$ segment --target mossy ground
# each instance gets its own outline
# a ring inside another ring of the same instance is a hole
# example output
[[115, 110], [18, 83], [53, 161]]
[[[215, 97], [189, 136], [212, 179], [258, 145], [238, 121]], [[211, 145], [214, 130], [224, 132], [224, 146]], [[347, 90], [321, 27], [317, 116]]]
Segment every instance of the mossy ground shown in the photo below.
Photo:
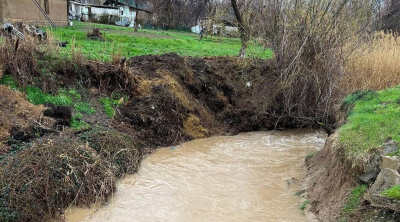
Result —
[[346, 99], [347, 103], [344, 104], [354, 104], [354, 106], [347, 116], [347, 121], [340, 129], [340, 143], [344, 148], [346, 156], [356, 159], [361, 159], [373, 149], [380, 149], [384, 142], [391, 139], [400, 142], [400, 86], [376, 92], [360, 93], [351, 95]]
[[[62, 27], [52, 31], [57, 39], [63, 41], [67, 41], [70, 43], [65, 50], [61, 50], [63, 54], [69, 56], [71, 51], [71, 47], [81, 50], [82, 53], [90, 59], [105, 61], [109, 61], [116, 55], [131, 57], [140, 55], [157, 54], [161, 54], [173, 52], [187, 56], [237, 56], [239, 52], [241, 45], [240, 39], [236, 38], [214, 37], [207, 37], [200, 41], [198, 35], [186, 32], [168, 31], [164, 31], [145, 29], [141, 29], [136, 34], [132, 28], [90, 23], [74, 22], [74, 27]], [[252, 41], [249, 46], [248, 53], [248, 57], [265, 58], [271, 58], [273, 54], [272, 50], [264, 48]], [[96, 41], [88, 39], [86, 34], [94, 28], [99, 28], [103, 35], [106, 41]]]

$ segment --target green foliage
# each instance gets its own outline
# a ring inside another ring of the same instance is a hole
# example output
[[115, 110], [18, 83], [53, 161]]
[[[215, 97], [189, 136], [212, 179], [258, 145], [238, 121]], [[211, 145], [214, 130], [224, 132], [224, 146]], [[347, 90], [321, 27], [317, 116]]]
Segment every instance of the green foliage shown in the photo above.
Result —
[[74, 108], [76, 112], [88, 114], [93, 114], [95, 113], [95, 109], [92, 107], [90, 103], [80, 102], [78, 102], [74, 104]]
[[37, 105], [44, 104], [52, 104], [62, 106], [66, 106], [73, 107], [75, 111], [75, 115], [71, 118], [71, 127], [78, 130], [81, 130], [90, 126], [83, 121], [83, 117], [82, 113], [85, 114], [94, 114], [95, 110], [90, 103], [81, 102], [82, 97], [77, 91], [76, 89], [68, 89], [70, 90], [63, 89], [59, 90], [57, 95], [52, 95], [42, 92], [42, 90], [37, 87], [29, 86], [26, 89], [26, 93], [29, 101], [33, 104]]
[[26, 86], [26, 92], [28, 99], [31, 103], [35, 105], [46, 104], [46, 103], [51, 104], [63, 106], [71, 106], [73, 102], [73, 97], [69, 93], [64, 90], [60, 90], [58, 95], [52, 95], [42, 92], [42, 90], [37, 87], [32, 86], [28, 86], [27, 88]]
[[358, 91], [346, 97], [342, 103], [341, 109], [349, 111], [348, 110], [352, 109], [356, 102], [363, 99], [369, 99], [376, 95], [375, 91], [367, 90], [363, 90], [365, 91]]
[[107, 97], [106, 97], [98, 99], [103, 106], [105, 112], [108, 117], [113, 118], [115, 114], [116, 108], [118, 104], [119, 100], [114, 100]]
[[357, 209], [359, 206], [361, 202], [361, 199], [368, 188], [367, 185], [360, 185], [352, 190], [351, 194], [342, 210], [343, 213], [350, 213]]
[[78, 130], [86, 129], [90, 128], [90, 125], [83, 121], [82, 119], [83, 117], [81, 113], [78, 113], [73, 116], [72, 115], [71, 122], [71, 127]]
[[[190, 56], [237, 56], [241, 46], [241, 41], [237, 38], [213, 37], [205, 38], [200, 42], [198, 35], [191, 33], [172, 31], [163, 31], [140, 29], [138, 33], [134, 33], [132, 28], [120, 27], [116, 26], [99, 24], [75, 22], [73, 27], [61, 27], [54, 31], [55, 36], [63, 41], [68, 41], [75, 44], [77, 49], [81, 50], [84, 55], [90, 59], [105, 61], [111, 61], [113, 53], [117, 52], [126, 57], [131, 57], [140, 55], [157, 54], [161, 54], [174, 52], [181, 55]], [[272, 50], [266, 49], [254, 42], [250, 42], [248, 52], [248, 57], [267, 58], [271, 58], [273, 54]], [[106, 33], [104, 42], [91, 40], [86, 37], [86, 30], [90, 30], [94, 28], [100, 28], [102, 32]], [[69, 55], [71, 52], [71, 43], [66, 48], [62, 50], [63, 55]]]
[[[400, 98], [400, 87], [396, 87], [376, 92], [372, 94], [370, 93], [362, 99], [355, 101], [353, 109], [347, 119], [346, 124], [342, 126], [339, 132], [340, 134], [340, 143], [344, 148], [346, 155], [355, 159], [360, 159], [370, 151], [370, 150], [378, 148], [389, 138], [391, 138], [396, 141], [400, 141], [400, 106], [397, 102]], [[351, 101], [355, 99], [347, 99]]]
[[395, 199], [400, 199], [400, 185], [396, 185], [398, 186], [393, 186], [392, 188], [382, 191], [382, 193], [381, 194], [388, 197]]
[[308, 200], [305, 200], [301, 205], [299, 208], [301, 210], [305, 210], [308, 205], [312, 203]]
[[11, 76], [9, 75], [5, 75], [5, 77], [4, 75], [2, 79], [1, 77], [0, 84], [8, 86], [12, 89], [15, 90], [18, 88], [18, 84], [16, 80]]

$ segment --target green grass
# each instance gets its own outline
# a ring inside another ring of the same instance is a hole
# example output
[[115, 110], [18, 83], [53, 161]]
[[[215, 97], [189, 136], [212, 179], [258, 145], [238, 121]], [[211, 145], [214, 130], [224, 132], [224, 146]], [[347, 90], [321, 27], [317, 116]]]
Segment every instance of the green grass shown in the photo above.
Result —
[[118, 106], [119, 100], [114, 100], [110, 98], [106, 97], [98, 99], [103, 106], [105, 112], [108, 117], [113, 118], [115, 115], [116, 107]]
[[[78, 22], [74, 22], [74, 27], [62, 27], [52, 31], [58, 40], [70, 42], [66, 49], [62, 49], [63, 56], [71, 54], [71, 45], [75, 44], [76, 48], [81, 51], [84, 55], [90, 59], [105, 61], [111, 60], [113, 54], [119, 54], [123, 56], [130, 57], [141, 55], [156, 54], [161, 54], [174, 52], [186, 56], [237, 56], [241, 46], [241, 41], [237, 38], [213, 37], [204, 38], [202, 41], [198, 41], [198, 36], [192, 33], [172, 31], [160, 31], [156, 30], [140, 29], [138, 33], [134, 33], [132, 28], [121, 27], [117, 26]], [[265, 50], [260, 46], [251, 41], [248, 51], [248, 57], [267, 58], [271, 58], [273, 54], [272, 50], [268, 49]], [[105, 42], [88, 40], [85, 34], [94, 28], [99, 28], [104, 35]]]
[[[346, 155], [354, 159], [360, 159], [373, 149], [379, 149], [384, 142], [389, 138], [400, 142], [400, 86], [392, 88], [374, 93], [368, 93], [354, 102], [354, 107], [349, 114], [346, 123], [340, 128], [340, 143], [344, 148]], [[354, 95], [349, 96], [354, 98]]]
[[93, 114], [95, 113], [95, 109], [92, 107], [90, 103], [80, 102], [78, 102], [74, 104], [74, 108], [76, 112], [88, 114]]
[[395, 199], [399, 200], [400, 198], [400, 185], [396, 185], [398, 186], [393, 186], [392, 188], [382, 191], [381, 195], [385, 196]]
[[59, 90], [58, 95], [52, 95], [42, 92], [42, 90], [36, 87], [28, 86], [26, 89], [26, 93], [29, 101], [33, 104], [37, 105], [44, 104], [52, 104], [62, 106], [74, 107], [75, 112], [71, 120], [71, 127], [78, 130], [90, 127], [87, 123], [82, 120], [83, 116], [82, 113], [87, 114], [94, 114], [95, 110], [90, 103], [83, 102], [81, 101], [82, 97], [75, 89], [64, 90], [66, 89]]
[[299, 209], [301, 210], [305, 210], [308, 205], [312, 203], [308, 200], [306, 200], [300, 205]]
[[90, 128], [90, 125], [86, 123], [86, 122], [82, 120], [83, 116], [80, 112], [76, 113], [73, 117], [72, 115], [71, 122], [71, 127], [78, 130], [86, 129]]
[[361, 203], [361, 200], [365, 192], [367, 191], [368, 187], [367, 185], [361, 185], [356, 187], [352, 190], [352, 191], [345, 204], [343, 208], [342, 209], [341, 215], [339, 219], [340, 222], [344, 222], [348, 221], [347, 218], [348, 215], [356, 210], [357, 210]]
[[65, 91], [66, 90], [60, 90], [58, 95], [52, 95], [42, 92], [42, 90], [37, 87], [32, 86], [28, 86], [27, 88], [26, 86], [26, 92], [28, 99], [31, 103], [35, 105], [46, 104], [52, 104], [62, 106], [71, 106], [73, 103], [73, 96]]
[[342, 210], [342, 212], [347, 214], [352, 212], [358, 208], [361, 202], [361, 200], [364, 194], [367, 190], [368, 189], [367, 185], [360, 185], [352, 190], [351, 194]]
[[2, 77], [0, 81], [0, 84], [7, 86], [9, 86], [11, 89], [15, 90], [19, 87], [18, 86], [17, 82], [12, 76], [6, 75]]

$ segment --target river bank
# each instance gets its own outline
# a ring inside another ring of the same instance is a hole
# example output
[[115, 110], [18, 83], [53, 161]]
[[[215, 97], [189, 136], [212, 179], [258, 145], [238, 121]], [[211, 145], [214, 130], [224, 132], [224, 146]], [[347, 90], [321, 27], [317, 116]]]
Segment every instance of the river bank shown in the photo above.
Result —
[[307, 191], [306, 196], [311, 204], [309, 211], [320, 221], [399, 221], [400, 215], [396, 212], [399, 205], [398, 185], [400, 177], [398, 173], [399, 167], [399, 108], [399, 86], [385, 90], [357, 92], [347, 97], [343, 102], [341, 111], [345, 116], [340, 127], [328, 139], [324, 149], [313, 156], [306, 159], [308, 173], [303, 185]]
[[[218, 135], [232, 135], [243, 132], [283, 128], [295, 128], [307, 125], [289, 116], [280, 115], [283, 109], [282, 98], [285, 91], [281, 86], [274, 62], [256, 59], [240, 59], [232, 57], [209, 57], [201, 58], [183, 57], [173, 54], [142, 56], [119, 60], [112, 63], [103, 63], [86, 60], [78, 56], [72, 59], [56, 57], [45, 57], [41, 54], [32, 53], [17, 57], [3, 64], [4, 75], [2, 79], [1, 93], [9, 97], [2, 97], [0, 113], [3, 121], [1, 128], [2, 153], [1, 168], [1, 198], [5, 204], [1, 209], [4, 220], [33, 221], [56, 218], [62, 219], [65, 209], [72, 205], [89, 206], [94, 202], [105, 203], [116, 190], [116, 182], [125, 175], [137, 172], [143, 157], [153, 152], [155, 148], [176, 145], [186, 141]], [[22, 59], [33, 62], [18, 63]]]
[[[341, 109], [338, 116], [346, 116], [343, 121], [337, 121], [330, 107], [335, 101], [330, 92], [319, 90], [325, 83], [313, 81], [302, 75], [287, 85], [274, 60], [250, 59], [241, 59], [233, 57], [184, 57], [174, 54], [138, 56], [130, 59], [122, 58], [106, 63], [88, 60], [74, 52], [72, 58], [66, 58], [47, 52], [40, 51], [34, 46], [27, 44], [20, 48], [26, 52], [14, 55], [14, 48], [2, 48], [8, 59], [3, 61], [0, 91], [2, 95], [0, 114], [2, 121], [0, 125], [1, 153], [0, 167], [1, 171], [1, 218], [10, 221], [39, 221], [57, 218], [62, 220], [65, 209], [73, 205], [90, 206], [93, 202], [106, 203], [116, 190], [117, 181], [125, 175], [138, 172], [142, 159], [160, 147], [172, 146], [188, 141], [219, 135], [234, 135], [242, 132], [300, 128], [324, 128], [330, 131], [332, 126], [345, 124], [329, 141], [326, 149], [306, 159], [309, 175], [305, 181], [309, 200], [304, 201], [304, 208], [311, 202], [311, 211], [322, 221], [330, 220], [334, 221], [343, 216], [342, 212], [355, 188], [366, 190], [370, 182], [360, 183], [358, 177], [364, 173], [363, 156], [356, 152], [374, 150], [388, 139], [398, 140], [398, 135], [389, 133], [398, 130], [392, 127], [379, 127], [397, 125], [398, 101], [397, 91], [382, 94], [378, 99], [364, 100], [364, 96], [356, 96]], [[361, 201], [360, 191], [350, 211], [346, 213], [345, 218], [360, 218], [357, 213], [367, 209], [388, 212]], [[364, 107], [368, 113], [363, 118], [374, 125], [352, 119], [351, 110], [357, 111], [359, 107]], [[383, 122], [369, 117], [383, 113], [392, 115], [382, 117]], [[372, 135], [377, 135], [378, 129], [382, 132], [377, 140], [367, 140]], [[330, 147], [340, 138], [341, 145]], [[362, 104], [361, 101], [374, 101], [373, 104]], [[318, 118], [302, 118], [318, 114]], [[367, 146], [359, 141], [369, 141]], [[338, 137], [339, 131], [346, 132]]]

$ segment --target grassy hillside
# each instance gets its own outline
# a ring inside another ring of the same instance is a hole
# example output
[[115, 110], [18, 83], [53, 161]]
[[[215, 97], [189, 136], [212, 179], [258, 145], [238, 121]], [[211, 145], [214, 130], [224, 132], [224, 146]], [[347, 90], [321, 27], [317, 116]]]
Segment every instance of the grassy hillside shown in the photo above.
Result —
[[[133, 28], [129, 28], [116, 26], [90, 23], [75, 22], [73, 27], [65, 27], [59, 28], [53, 31], [56, 38], [61, 41], [67, 41], [70, 43], [66, 49], [62, 50], [63, 54], [68, 55], [71, 51], [71, 47], [75, 47], [79, 50], [81, 50], [83, 54], [91, 59], [106, 61], [111, 60], [113, 55], [117, 54], [128, 57], [151, 54], [160, 54], [173, 52], [187, 56], [234, 56], [238, 55], [241, 44], [240, 39], [236, 38], [214, 37], [207, 37], [200, 41], [198, 35], [192, 33], [172, 31], [160, 31], [156, 30], [140, 29], [138, 33], [134, 32]], [[248, 57], [265, 58], [270, 58], [274, 55], [270, 49], [266, 49], [254, 43], [251, 43], [248, 52]], [[91, 40], [87, 38], [86, 34], [94, 29], [98, 27], [105, 37], [105, 42]]]
[[359, 158], [368, 153], [371, 149], [378, 148], [388, 139], [392, 139], [396, 141], [400, 141], [400, 86], [375, 92], [371, 91], [363, 92], [358, 92], [347, 97], [343, 105], [352, 110], [348, 114], [347, 123], [340, 128], [340, 141], [344, 147], [347, 155], [352, 157]]

